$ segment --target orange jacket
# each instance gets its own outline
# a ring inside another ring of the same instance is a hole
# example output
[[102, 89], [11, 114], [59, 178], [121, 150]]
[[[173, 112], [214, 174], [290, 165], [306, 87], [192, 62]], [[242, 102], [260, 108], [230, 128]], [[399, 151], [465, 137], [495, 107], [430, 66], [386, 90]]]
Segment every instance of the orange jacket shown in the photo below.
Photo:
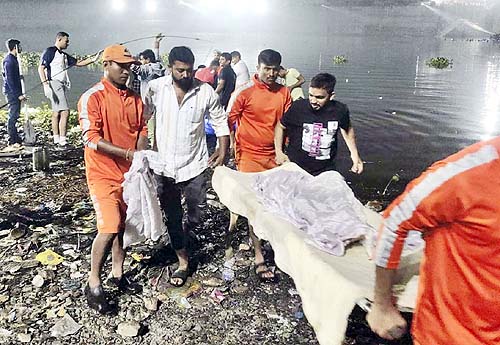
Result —
[[120, 90], [112, 84], [104, 78], [82, 95], [78, 103], [79, 117], [85, 148], [85, 160], [87, 180], [90, 185], [102, 182], [120, 185], [124, 181], [123, 174], [129, 170], [131, 163], [122, 158], [111, 156], [97, 150], [97, 143], [102, 139], [122, 148], [135, 149], [139, 135], [147, 136], [147, 129], [143, 115], [143, 104], [140, 97], [131, 90]]
[[424, 232], [426, 245], [420, 269], [420, 283], [412, 330], [415, 343], [422, 345], [462, 344], [467, 345], [500, 345], [500, 137], [491, 140], [473, 145], [433, 165], [418, 178], [410, 183], [403, 194], [388, 207], [384, 214], [384, 221], [381, 227], [375, 259], [378, 266], [393, 269], [397, 268], [405, 239], [409, 230], [416, 229]]
[[231, 109], [229, 116], [229, 124], [232, 129], [236, 123], [237, 127], [235, 138], [238, 149], [256, 155], [263, 156], [274, 155], [274, 131], [275, 127], [283, 115], [289, 108], [291, 104], [291, 98], [289, 90], [284, 86], [277, 84], [272, 88], [260, 81], [256, 75], [253, 78], [254, 85], [243, 90], [237, 97]]

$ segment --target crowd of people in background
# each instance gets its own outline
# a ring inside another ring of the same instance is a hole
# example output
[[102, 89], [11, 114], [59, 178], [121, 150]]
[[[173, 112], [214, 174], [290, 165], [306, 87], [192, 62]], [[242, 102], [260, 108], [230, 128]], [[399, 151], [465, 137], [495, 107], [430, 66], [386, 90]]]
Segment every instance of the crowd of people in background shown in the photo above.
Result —
[[[347, 146], [352, 162], [351, 172], [359, 174], [365, 169], [357, 147], [349, 107], [335, 98], [336, 77], [328, 73], [319, 73], [310, 80], [306, 97], [302, 88], [306, 80], [297, 69], [282, 67], [282, 55], [274, 49], [265, 49], [258, 54], [256, 73], [251, 75], [239, 51], [223, 52], [216, 50], [209, 61], [195, 69], [195, 56], [189, 47], [181, 46], [171, 48], [167, 67], [158, 62], [161, 35], [154, 42], [154, 51], [147, 49], [140, 53], [138, 61], [124, 45], [110, 45], [102, 52], [103, 78], [82, 95], [78, 103], [88, 187], [96, 215], [98, 232], [91, 248], [91, 268], [85, 292], [89, 307], [105, 314], [112, 310], [102, 283], [102, 267], [111, 251], [112, 265], [109, 282], [125, 293], [139, 293], [142, 287], [124, 275], [123, 231], [127, 205], [124, 201], [122, 183], [137, 151], [153, 148], [168, 165], [168, 169], [155, 168], [156, 191], [171, 242], [179, 263], [170, 280], [171, 285], [181, 287], [191, 273], [187, 236], [201, 221], [200, 207], [206, 196], [206, 170], [225, 164], [228, 154], [234, 155], [236, 169], [241, 172], [263, 172], [291, 160], [313, 176], [335, 169], [339, 131]], [[498, 198], [500, 191], [500, 138], [472, 146], [438, 163], [409, 185], [406, 191], [386, 210], [375, 257], [377, 271], [374, 306], [367, 319], [373, 330], [385, 338], [392, 339], [394, 327], [405, 328], [406, 324], [393, 304], [392, 285], [406, 235], [411, 228], [427, 233], [419, 296], [413, 327], [414, 342], [418, 344], [500, 344], [500, 317], [496, 295], [500, 288], [500, 214]], [[52, 106], [52, 137], [55, 145], [67, 146], [66, 129], [69, 108], [67, 97], [70, 82], [67, 71], [71, 66], [84, 66], [97, 61], [98, 55], [79, 61], [66, 53], [69, 43], [69, 34], [59, 31], [54, 45], [44, 50], [38, 71], [44, 91]], [[9, 53], [3, 62], [4, 91], [9, 105], [9, 145], [22, 142], [16, 127], [21, 102], [26, 98], [18, 61], [21, 45], [19, 40], [11, 39], [6, 42]], [[274, 268], [265, 259], [260, 240], [249, 225], [249, 233], [255, 252], [255, 272], [263, 283], [277, 282]], [[230, 228], [234, 228], [238, 215], [230, 214]], [[185, 216], [182, 205], [184, 198], [187, 211]]]

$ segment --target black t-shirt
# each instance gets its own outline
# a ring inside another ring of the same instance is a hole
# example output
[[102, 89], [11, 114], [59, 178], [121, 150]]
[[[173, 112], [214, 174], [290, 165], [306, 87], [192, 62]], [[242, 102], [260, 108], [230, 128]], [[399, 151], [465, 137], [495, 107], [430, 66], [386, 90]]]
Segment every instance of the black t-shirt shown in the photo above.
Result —
[[230, 65], [226, 65], [220, 72], [218, 76], [218, 80], [224, 80], [225, 82], [223, 89], [221, 92], [219, 100], [224, 109], [226, 109], [231, 95], [235, 88], [236, 79], [236, 75]]
[[331, 170], [335, 170], [335, 159], [337, 152], [337, 138], [339, 129], [341, 128], [347, 131], [350, 126], [350, 119], [348, 107], [344, 104], [335, 100], [329, 102], [320, 109], [316, 111], [312, 109], [308, 99], [302, 99], [293, 102], [289, 110], [286, 112], [281, 120], [282, 125], [285, 126], [289, 140], [287, 151], [288, 156], [292, 162], [296, 163], [302, 168], [313, 175], [317, 175], [325, 171]]

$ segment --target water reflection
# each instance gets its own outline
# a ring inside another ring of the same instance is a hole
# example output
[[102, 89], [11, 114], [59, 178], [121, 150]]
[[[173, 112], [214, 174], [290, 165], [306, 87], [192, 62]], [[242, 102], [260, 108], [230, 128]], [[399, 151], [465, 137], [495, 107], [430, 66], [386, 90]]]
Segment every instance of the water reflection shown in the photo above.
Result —
[[500, 62], [498, 58], [496, 62], [488, 61], [485, 88], [485, 105], [483, 111], [483, 117], [481, 121], [484, 132], [481, 137], [483, 140], [492, 138], [497, 131], [499, 126], [498, 119], [500, 115]]

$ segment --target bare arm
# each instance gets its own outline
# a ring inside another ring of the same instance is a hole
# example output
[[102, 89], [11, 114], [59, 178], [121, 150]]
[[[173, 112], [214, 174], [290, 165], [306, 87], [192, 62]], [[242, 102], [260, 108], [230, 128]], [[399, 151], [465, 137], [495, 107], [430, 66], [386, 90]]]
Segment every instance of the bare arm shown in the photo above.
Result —
[[161, 33], [160, 33], [155, 37], [154, 46], [154, 51], [157, 61], [161, 61], [160, 52], [160, 43], [163, 37]]
[[295, 88], [299, 87], [303, 84], [305, 83], [305, 79], [301, 74], [296, 78], [298, 79], [297, 82], [289, 86], [289, 90], [293, 90]]
[[376, 270], [375, 295], [371, 311], [367, 315], [367, 320], [372, 330], [383, 338], [392, 340], [401, 336], [404, 332], [407, 326], [406, 322], [403, 318], [398, 310], [394, 305], [392, 301], [392, 291], [395, 274], [395, 270], [384, 268], [377, 265]]
[[278, 165], [280, 165], [284, 163], [289, 161], [289, 159], [287, 155], [283, 152], [283, 146], [285, 137], [286, 127], [285, 127], [280, 123], [282, 122], [278, 122], [275, 128], [274, 142], [275, 148], [276, 157], [275, 160]]
[[78, 61], [76, 64], [76, 66], [81, 67], [83, 67], [91, 64], [97, 61], [100, 55], [103, 51], [101, 50], [95, 54], [83, 60]]
[[217, 87], [215, 91], [216, 93], [220, 95], [220, 93], [221, 93], [223, 89], [225, 84], [225, 80], [221, 79], [219, 79]]
[[351, 158], [353, 164], [351, 170], [353, 172], [360, 174], [363, 172], [363, 162], [359, 155], [356, 143], [355, 134], [354, 130], [352, 126], [350, 126], [347, 131], [341, 128], [341, 133], [348, 148], [350, 152]]
[[48, 81], [46, 73], [46, 67], [44, 65], [40, 64], [38, 68], [38, 72], [41, 82], [45, 84], [49, 82]]
[[128, 160], [132, 160], [133, 154], [136, 151], [132, 149], [123, 148], [115, 145], [110, 142], [105, 140], [101, 138], [98, 142], [97, 145], [97, 151], [99, 151], [111, 156]]

